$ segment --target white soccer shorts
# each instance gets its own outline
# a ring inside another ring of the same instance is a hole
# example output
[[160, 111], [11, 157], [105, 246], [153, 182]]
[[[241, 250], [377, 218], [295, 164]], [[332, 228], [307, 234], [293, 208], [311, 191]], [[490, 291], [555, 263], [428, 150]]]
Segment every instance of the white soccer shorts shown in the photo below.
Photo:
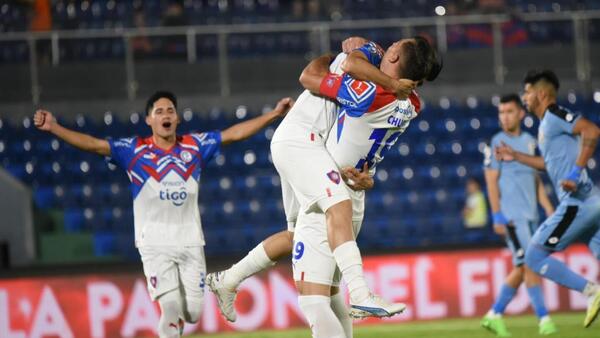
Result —
[[148, 290], [153, 301], [162, 295], [168, 292], [176, 289], [180, 289], [184, 298], [193, 301], [200, 303], [203, 301], [206, 269], [204, 250], [203, 246], [146, 246], [138, 248], [142, 259], [144, 273], [146, 277]]
[[[326, 219], [325, 213], [300, 214], [297, 221], [294, 236], [294, 243], [292, 255], [293, 275], [295, 281], [302, 281], [339, 287], [341, 279], [341, 274], [338, 268], [328, 241]], [[356, 238], [362, 225], [362, 220], [354, 220], [352, 226]]]

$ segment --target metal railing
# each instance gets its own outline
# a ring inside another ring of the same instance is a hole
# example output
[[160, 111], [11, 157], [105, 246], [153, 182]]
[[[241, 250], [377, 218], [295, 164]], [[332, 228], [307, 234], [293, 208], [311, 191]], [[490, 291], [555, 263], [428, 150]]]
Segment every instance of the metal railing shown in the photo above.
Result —
[[[31, 97], [33, 104], [38, 104], [40, 97], [40, 93], [36, 42], [40, 40], [50, 40], [51, 60], [53, 66], [57, 66], [61, 63], [59, 46], [62, 40], [79, 39], [122, 38], [125, 46], [124, 58], [128, 98], [135, 99], [138, 86], [136, 81], [135, 62], [131, 41], [135, 37], [185, 36], [187, 62], [191, 64], [197, 62], [196, 47], [198, 35], [216, 35], [220, 92], [221, 96], [229, 96], [231, 92], [227, 39], [232, 34], [278, 33], [287, 32], [305, 32], [316, 39], [311, 43], [313, 55], [329, 52], [331, 41], [331, 32], [338, 30], [354, 30], [388, 28], [401, 28], [405, 36], [410, 35], [412, 29], [420, 27], [435, 27], [437, 49], [444, 54], [448, 50], [447, 33], [448, 25], [488, 24], [492, 26], [493, 43], [493, 68], [495, 83], [502, 86], [505, 79], [505, 66], [503, 58], [503, 36], [501, 25], [516, 18], [507, 14], [495, 14], [493, 15], [475, 15], [353, 20], [330, 22], [259, 23], [255, 24], [206, 25], [175, 27], [161, 27], [76, 30], [62, 30], [47, 32], [25, 32], [0, 34], [0, 41], [27, 41], [29, 48], [29, 60], [31, 87]], [[550, 13], [521, 13], [515, 17], [521, 22], [572, 21], [574, 36], [573, 46], [575, 54], [577, 79], [587, 83], [591, 76], [591, 65], [588, 32], [589, 20], [600, 19], [600, 10]]]

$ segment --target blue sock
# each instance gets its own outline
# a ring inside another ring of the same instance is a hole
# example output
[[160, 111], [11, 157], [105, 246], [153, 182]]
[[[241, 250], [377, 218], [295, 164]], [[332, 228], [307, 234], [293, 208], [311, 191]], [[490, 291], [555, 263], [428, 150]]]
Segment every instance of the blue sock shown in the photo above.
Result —
[[551, 280], [570, 289], [582, 292], [587, 284], [587, 280], [570, 270], [565, 264], [550, 256], [550, 252], [535, 245], [530, 245], [526, 251], [525, 260], [526, 265], [531, 269], [543, 277]]
[[503, 314], [507, 305], [513, 298], [516, 293], [517, 289], [513, 288], [506, 284], [503, 285], [494, 305], [493, 304], [492, 310], [497, 314]]
[[541, 319], [543, 317], [548, 315], [548, 312], [545, 306], [544, 301], [542, 290], [540, 286], [536, 285], [528, 288], [527, 289], [528, 294], [534, 310], [537, 317]]

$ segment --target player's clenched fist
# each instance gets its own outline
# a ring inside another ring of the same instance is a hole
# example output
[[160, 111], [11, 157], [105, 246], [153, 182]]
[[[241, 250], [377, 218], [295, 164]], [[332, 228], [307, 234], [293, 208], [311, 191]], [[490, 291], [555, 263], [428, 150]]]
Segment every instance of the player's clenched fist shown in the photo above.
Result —
[[277, 103], [277, 104], [274, 110], [278, 116], [285, 116], [289, 110], [290, 110], [294, 103], [294, 101], [291, 97], [287, 97], [282, 99]]
[[38, 129], [45, 131], [50, 131], [52, 127], [55, 122], [54, 116], [49, 111], [43, 110], [37, 110], [33, 118], [34, 124]]

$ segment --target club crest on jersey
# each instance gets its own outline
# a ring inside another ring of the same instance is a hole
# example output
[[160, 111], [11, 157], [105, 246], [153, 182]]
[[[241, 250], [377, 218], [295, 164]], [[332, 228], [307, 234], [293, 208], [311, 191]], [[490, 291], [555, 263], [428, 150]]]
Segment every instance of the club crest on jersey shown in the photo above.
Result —
[[192, 154], [188, 151], [185, 150], [180, 153], [180, 157], [184, 162], [188, 163], [192, 161]]
[[327, 174], [328, 177], [333, 183], [338, 184], [339, 184], [341, 179], [340, 175], [337, 171], [333, 170], [328, 173]]
[[157, 156], [153, 153], [149, 152], [149, 153], [143, 155], [143, 157], [147, 159], [151, 159], [151, 160], [155, 158]]
[[150, 279], [150, 283], [152, 287], [156, 289], [157, 285], [157, 277], [155, 276], [151, 276]]

